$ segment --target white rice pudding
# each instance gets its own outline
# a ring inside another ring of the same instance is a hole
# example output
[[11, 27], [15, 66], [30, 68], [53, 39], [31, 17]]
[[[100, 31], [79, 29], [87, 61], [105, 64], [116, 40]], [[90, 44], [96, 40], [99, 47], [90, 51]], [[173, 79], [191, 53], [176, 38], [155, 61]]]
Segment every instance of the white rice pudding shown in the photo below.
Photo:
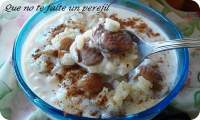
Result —
[[[136, 68], [135, 75], [132, 79], [114, 79], [116, 75], [120, 76], [126, 74], [137, 62], [137, 52], [136, 45], [134, 43], [127, 47], [109, 40], [122, 29], [128, 29], [144, 39], [152, 42], [160, 40], [167, 40], [168, 38], [164, 32], [154, 23], [149, 19], [124, 9], [111, 7], [109, 12], [96, 15], [89, 13], [60, 13], [46, 18], [37, 24], [29, 35], [23, 48], [22, 59], [23, 70], [25, 78], [25, 80], [34, 93], [51, 105], [68, 113], [86, 117], [97, 118], [108, 118], [114, 116], [121, 116], [140, 112], [152, 106], [161, 100], [173, 86], [177, 72], [177, 59], [175, 51], [169, 51], [156, 54], [144, 61], [140, 66]], [[107, 31], [99, 34], [94, 34], [99, 32], [97, 28], [99, 25], [103, 25], [103, 31]], [[103, 41], [107, 40], [104, 34], [108, 34], [108, 42]], [[120, 40], [124, 37], [119, 37], [115, 40]], [[112, 43], [111, 45], [103, 43]], [[55, 28], [52, 30], [49, 28]]]
[[[92, 31], [92, 29], [87, 30], [87, 31], [80, 35], [76, 36], [75, 40], [71, 46], [70, 48], [70, 52], [72, 56], [73, 60], [81, 66], [85, 68], [86, 68], [89, 73], [101, 73], [103, 74], [115, 76], [116, 75], [121, 76], [127, 74], [137, 63], [137, 49], [135, 44], [133, 43], [132, 47], [132, 51], [127, 55], [123, 56], [123, 59], [116, 57], [113, 59], [112, 60], [104, 55], [101, 55], [104, 57], [102, 58], [103, 60], [98, 64], [93, 65], [87, 64], [88, 59], [87, 61], [86, 59], [86, 64], [84, 64], [84, 59], [83, 62], [78, 62], [78, 54], [77, 49], [80, 51], [82, 51], [85, 43], [88, 42], [88, 47], [93, 48], [95, 48], [95, 44], [92, 42], [93, 36], [94, 31], [95, 33], [96, 27], [94, 27]], [[120, 23], [109, 18], [100, 18], [99, 21], [103, 25], [105, 30], [113, 32], [116, 32], [120, 30]], [[88, 57], [93, 56], [89, 53], [87, 53], [87, 58], [90, 58]], [[99, 37], [104, 37], [105, 34], [104, 33]], [[98, 57], [100, 56], [96, 56], [94, 57]]]

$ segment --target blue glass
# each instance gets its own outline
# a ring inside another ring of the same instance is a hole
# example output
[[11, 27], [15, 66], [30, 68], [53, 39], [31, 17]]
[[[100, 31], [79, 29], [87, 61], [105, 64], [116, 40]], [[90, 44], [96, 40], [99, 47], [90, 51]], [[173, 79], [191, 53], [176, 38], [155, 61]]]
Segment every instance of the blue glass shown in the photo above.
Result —
[[[12, 58], [13, 62], [14, 69], [17, 77], [18, 82], [20, 86], [23, 90], [25, 94], [28, 98], [31, 101], [38, 107], [52, 117], [56, 119], [62, 120], [63, 119], [90, 119], [92, 118], [79, 117], [74, 115], [66, 114], [63, 111], [59, 110], [52, 106], [48, 104], [39, 97], [32, 91], [31, 90], [26, 83], [24, 77], [22, 70], [22, 66], [21, 59], [22, 48], [27, 37], [31, 31], [35, 24], [36, 24], [41, 20], [46, 17], [53, 14], [55, 12], [49, 12], [45, 13], [41, 12], [38, 12], [32, 16], [26, 23], [21, 30], [17, 38], [13, 48]], [[189, 63], [188, 65], [189, 60], [188, 51], [186, 48], [176, 49], [178, 61], [178, 69], [175, 83], [174, 84], [173, 88], [165, 98], [157, 104], [150, 108], [149, 108], [142, 112], [136, 114], [128, 115], [123, 117], [119, 117], [111, 118], [109, 119], [125, 119], [144, 120], [148, 120], [154, 117], [162, 111], [173, 99], [178, 93], [182, 87], [187, 77]], [[162, 29], [164, 30], [164, 31], [170, 39], [179, 39], [183, 38], [181, 33], [172, 22], [157, 11], [142, 4], [136, 0], [114, 0], [113, 4], [117, 4], [118, 5], [123, 6], [134, 12], [137, 12], [142, 15], [147, 17], [154, 22]], [[85, 3], [91, 3], [91, 0], [70, 0], [70, 2], [67, 0], [58, 0], [54, 3], [56, 4], [62, 4], [67, 5]], [[92, 2], [101, 3], [110, 2], [110, 0], [92, 0]]]

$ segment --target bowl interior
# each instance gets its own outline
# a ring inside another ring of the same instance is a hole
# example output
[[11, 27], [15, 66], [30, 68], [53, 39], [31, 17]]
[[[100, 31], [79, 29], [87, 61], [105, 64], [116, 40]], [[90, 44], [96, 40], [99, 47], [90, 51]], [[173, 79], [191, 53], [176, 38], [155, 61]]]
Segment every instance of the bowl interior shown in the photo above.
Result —
[[[73, 118], [71, 119], [75, 119], [81, 118], [73, 115], [65, 115], [64, 111], [59, 110], [48, 104], [37, 96], [28, 86], [25, 81], [24, 76], [22, 70], [21, 61], [22, 49], [25, 41], [28, 36], [31, 32], [32, 29], [38, 22], [46, 17], [51, 15], [55, 13], [56, 12], [48, 12], [46, 13], [42, 12], [38, 12], [32, 16], [26, 23], [21, 30], [16, 40], [15, 44], [13, 48], [13, 53], [12, 55], [13, 63], [16, 75], [20, 86], [23, 90], [28, 98], [37, 106], [49, 114], [58, 119], [62, 119], [66, 117]], [[168, 105], [173, 98], [177, 95], [183, 85], [183, 84], [186, 79], [188, 71], [188, 50], [184, 48], [185, 49], [178, 49], [176, 50], [178, 62], [177, 67], [178, 65], [178, 69], [176, 79], [173, 88], [165, 98], [157, 104], [150, 108], [142, 112], [124, 117], [124, 118], [131, 119], [133, 118], [138, 119], [151, 118], [157, 114]], [[182, 37], [181, 33], [179, 31], [176, 27], [170, 20], [163, 16], [158, 12], [136, 1], [126, 0], [117, 0], [112, 3], [113, 4], [114, 4], [129, 8], [130, 9], [134, 12], [137, 12], [143, 16], [147, 17], [159, 26], [167, 35], [170, 39], [181, 39]], [[58, 4], [68, 5], [86, 3], [91, 3], [91, 1], [89, 0], [84, 0], [84, 2], [80, 0], [75, 0], [71, 1], [61, 1], [55, 2], [54, 6], [55, 5]], [[103, 3], [112, 2], [107, 0], [98, 1], [100, 0], [95, 0], [93, 2]], [[84, 119], [84, 117], [80, 117], [83, 119]]]

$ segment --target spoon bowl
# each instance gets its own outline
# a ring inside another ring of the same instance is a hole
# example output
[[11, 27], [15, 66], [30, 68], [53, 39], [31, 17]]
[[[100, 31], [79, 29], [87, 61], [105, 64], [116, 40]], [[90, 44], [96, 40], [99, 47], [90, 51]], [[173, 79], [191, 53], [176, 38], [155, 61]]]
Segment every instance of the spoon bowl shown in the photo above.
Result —
[[129, 78], [132, 78], [132, 74], [134, 73], [134, 69], [138, 67], [144, 60], [144, 59], [153, 54], [164, 51], [169, 50], [180, 48], [193, 48], [200, 47], [200, 39], [189, 38], [177, 39], [170, 40], [160, 41], [151, 42], [143, 40], [143, 39], [132, 32], [128, 30], [122, 30], [124, 31], [131, 36], [132, 41], [136, 43], [137, 45], [138, 57], [137, 64], [125, 75], [123, 76], [129, 76]]

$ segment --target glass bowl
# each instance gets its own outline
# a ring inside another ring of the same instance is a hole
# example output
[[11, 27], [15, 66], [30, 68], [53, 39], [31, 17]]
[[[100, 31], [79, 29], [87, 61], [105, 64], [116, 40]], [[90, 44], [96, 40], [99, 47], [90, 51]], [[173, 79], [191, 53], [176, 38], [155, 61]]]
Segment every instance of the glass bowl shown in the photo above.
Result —
[[[90, 119], [92, 118], [80, 117], [75, 115], [67, 114], [64, 112], [50, 105], [44, 101], [33, 92], [26, 83], [24, 78], [25, 78], [22, 71], [22, 63], [21, 59], [22, 53], [22, 48], [27, 37], [31, 31], [34, 26], [41, 20], [50, 15], [54, 13], [55, 12], [49, 12], [45, 13], [41, 12], [38, 12], [32, 16], [25, 24], [21, 30], [16, 40], [13, 48], [12, 59], [14, 68], [17, 78], [19, 84], [22, 89], [29, 100], [33, 103], [39, 108], [53, 118], [56, 119]], [[117, 117], [109, 118], [110, 119], [129, 119], [140, 120], [151, 119], [161, 112], [173, 99], [178, 93], [181, 89], [187, 77], [188, 71], [189, 62], [188, 51], [185, 47], [181, 49], [176, 50], [178, 62], [177, 66], [178, 68], [177, 74], [174, 85], [171, 90], [166, 97], [165, 97], [159, 102], [150, 108], [149, 108], [144, 111], [138, 113], [125, 116], [121, 117]], [[140, 14], [147, 17], [155, 23], [162, 29], [164, 30], [164, 31], [170, 39], [179, 39], [183, 38], [181, 33], [171, 21], [162, 15], [157, 11], [144, 5], [136, 0], [117, 0], [113, 1], [105, 0], [98, 1], [100, 0], [93, 0], [92, 2], [100, 3], [111, 2], [118, 5], [125, 7], [139, 13]], [[65, 1], [61, 1], [57, 0], [59, 1], [55, 1], [55, 5], [58, 4], [70, 5], [75, 4], [91, 3], [91, 2], [90, 0], [84, 0], [84, 2], [81, 0]]]

